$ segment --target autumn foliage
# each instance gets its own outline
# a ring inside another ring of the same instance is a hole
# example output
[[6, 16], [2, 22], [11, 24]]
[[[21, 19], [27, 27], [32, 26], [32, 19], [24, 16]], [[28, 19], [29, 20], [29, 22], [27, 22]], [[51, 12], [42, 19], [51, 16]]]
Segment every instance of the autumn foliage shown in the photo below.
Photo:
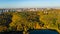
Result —
[[8, 12], [0, 14], [0, 26], [1, 24], [0, 28], [0, 32], [3, 31], [26, 31], [30, 29], [48, 29], [46, 28], [50, 29], [48, 28], [53, 29], [55, 29], [60, 30], [60, 10], [52, 9], [54, 10], [51, 9], [49, 10], [37, 11], [33, 12], [35, 11], [29, 11], [15, 12]]

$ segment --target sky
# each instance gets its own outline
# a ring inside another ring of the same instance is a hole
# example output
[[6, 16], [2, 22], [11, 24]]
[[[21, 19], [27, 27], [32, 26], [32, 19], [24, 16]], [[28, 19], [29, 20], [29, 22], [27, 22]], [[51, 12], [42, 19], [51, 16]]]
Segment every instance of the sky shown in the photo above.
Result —
[[60, 7], [60, 0], [0, 0], [0, 8], [38, 8], [51, 7]]

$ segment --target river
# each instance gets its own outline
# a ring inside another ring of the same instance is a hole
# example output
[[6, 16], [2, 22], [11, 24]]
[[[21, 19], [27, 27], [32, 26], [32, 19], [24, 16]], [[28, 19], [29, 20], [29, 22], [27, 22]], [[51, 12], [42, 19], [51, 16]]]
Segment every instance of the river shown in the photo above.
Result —
[[[60, 34], [55, 30], [45, 29], [42, 29], [38, 30], [28, 30], [29, 34]], [[17, 31], [19, 32], [13, 31], [9, 31], [11, 32], [0, 32], [0, 34], [24, 34], [22, 32], [24, 31]]]
[[46, 29], [42, 29], [40, 30], [31, 30], [30, 29], [29, 34], [60, 34], [55, 30]]

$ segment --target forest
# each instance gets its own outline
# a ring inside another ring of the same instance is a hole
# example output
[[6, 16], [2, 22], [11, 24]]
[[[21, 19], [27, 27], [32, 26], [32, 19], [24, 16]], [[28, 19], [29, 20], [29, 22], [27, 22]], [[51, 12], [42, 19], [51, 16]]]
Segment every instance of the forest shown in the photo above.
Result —
[[30, 29], [54, 29], [58, 31], [59, 33], [60, 31], [60, 10], [58, 9], [53, 9], [47, 10], [47, 9], [43, 11], [42, 10], [36, 11], [26, 11], [16, 12], [18, 11], [14, 12], [10, 11], [12, 12], [4, 12], [0, 14], [0, 32], [11, 31], [23, 31], [23, 33], [28, 31]]

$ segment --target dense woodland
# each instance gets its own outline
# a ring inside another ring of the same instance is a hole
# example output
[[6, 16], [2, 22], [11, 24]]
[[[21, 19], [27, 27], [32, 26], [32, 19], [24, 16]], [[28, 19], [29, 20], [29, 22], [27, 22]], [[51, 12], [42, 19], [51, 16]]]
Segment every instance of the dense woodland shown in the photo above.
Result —
[[29, 11], [17, 12], [18, 11], [14, 12], [9, 12], [1, 13], [0, 16], [0, 32], [9, 31], [22, 31], [24, 32], [22, 33], [27, 32], [27, 30], [32, 29], [42, 29], [43, 26], [43, 29], [48, 29], [46, 28], [51, 29], [55, 29], [59, 31], [60, 31], [60, 10], [56, 9], [49, 9], [51, 10], [47, 10], [41, 11], [43, 10], [35, 11]]

